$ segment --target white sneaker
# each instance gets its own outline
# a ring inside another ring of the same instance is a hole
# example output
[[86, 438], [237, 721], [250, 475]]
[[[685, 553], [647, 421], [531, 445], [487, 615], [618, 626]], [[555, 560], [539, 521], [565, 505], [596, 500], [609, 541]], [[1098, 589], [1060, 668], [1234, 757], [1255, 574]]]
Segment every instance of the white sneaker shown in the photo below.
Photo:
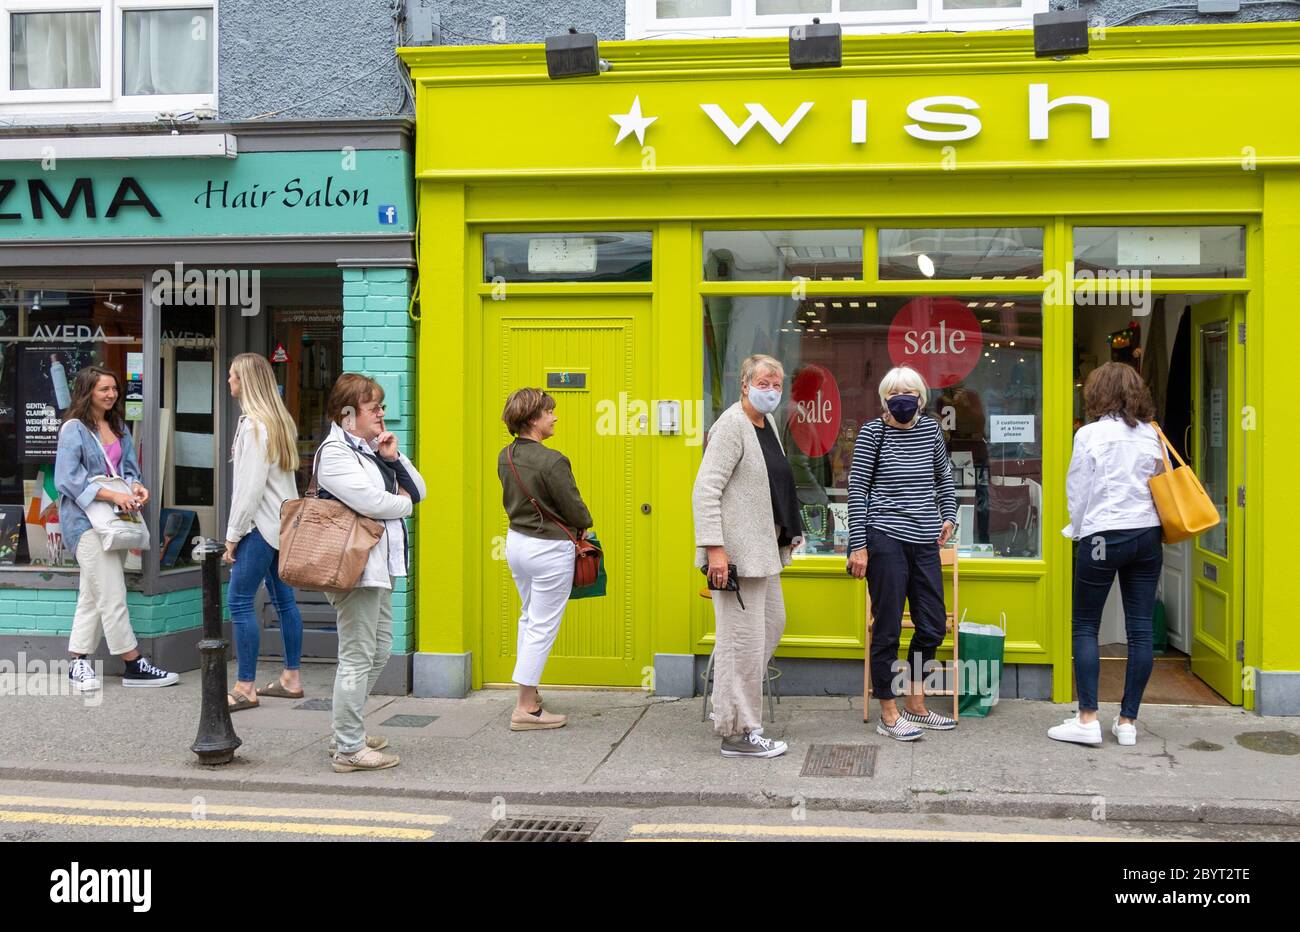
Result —
[[1086, 724], [1081, 723], [1077, 717], [1065, 720], [1062, 724], [1049, 729], [1048, 736], [1053, 740], [1098, 746], [1103, 743], [1100, 722], [1096, 721]]
[[73, 691], [85, 693], [99, 690], [101, 685], [90, 662], [83, 658], [75, 658], [69, 666], [69, 680]]
[[1115, 716], [1111, 731], [1116, 738], [1121, 746], [1134, 746], [1136, 743], [1136, 726], [1132, 723], [1124, 724], [1119, 721], [1119, 717]]

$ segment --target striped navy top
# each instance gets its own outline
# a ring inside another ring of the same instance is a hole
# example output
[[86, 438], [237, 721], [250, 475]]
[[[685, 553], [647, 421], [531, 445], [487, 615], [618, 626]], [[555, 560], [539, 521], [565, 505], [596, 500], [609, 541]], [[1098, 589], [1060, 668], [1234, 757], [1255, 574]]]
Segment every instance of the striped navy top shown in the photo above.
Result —
[[[868, 527], [875, 528], [898, 540], [911, 543], [934, 543], [939, 539], [944, 520], [956, 524], [957, 512], [952, 466], [938, 421], [931, 417], [922, 416], [913, 427], [904, 429], [887, 425], [878, 416], [863, 426], [856, 439], [848, 483], [849, 553], [866, 547]], [[879, 474], [874, 476], [879, 449]]]

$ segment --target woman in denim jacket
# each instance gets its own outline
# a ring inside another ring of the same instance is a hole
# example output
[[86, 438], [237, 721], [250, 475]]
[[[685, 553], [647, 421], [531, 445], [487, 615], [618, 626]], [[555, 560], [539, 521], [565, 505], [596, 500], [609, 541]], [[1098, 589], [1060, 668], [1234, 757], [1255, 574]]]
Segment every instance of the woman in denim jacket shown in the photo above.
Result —
[[[68, 648], [73, 658], [68, 675], [73, 689], [84, 692], [100, 689], [100, 682], [87, 658], [98, 649], [102, 632], [112, 654], [121, 656], [125, 663], [123, 686], [165, 686], [177, 683], [179, 676], [152, 665], [139, 651], [127, 610], [124, 568], [125, 550], [104, 551], [99, 533], [93, 529], [85, 509], [94, 501], [106, 501], [123, 510], [137, 511], [148, 501], [149, 493], [140, 481], [142, 477], [131, 436], [123, 416], [121, 384], [115, 372], [97, 364], [79, 370], [59, 435], [55, 465], [55, 483], [59, 493], [58, 509], [66, 547], [75, 554], [80, 569], [79, 594]], [[113, 491], [93, 478], [118, 475], [133, 489], [130, 493]]]

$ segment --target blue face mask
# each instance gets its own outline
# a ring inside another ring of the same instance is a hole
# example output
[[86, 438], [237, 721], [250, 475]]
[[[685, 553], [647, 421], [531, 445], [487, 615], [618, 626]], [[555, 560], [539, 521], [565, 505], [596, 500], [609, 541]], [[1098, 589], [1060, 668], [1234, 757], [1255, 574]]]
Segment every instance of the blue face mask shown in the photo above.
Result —
[[914, 419], [919, 407], [919, 398], [909, 394], [893, 396], [887, 402], [887, 406], [893, 419], [900, 424], [910, 423]]
[[749, 401], [756, 411], [764, 415], [772, 413], [780, 404], [782, 393], [779, 389], [762, 390], [751, 387], [748, 394]]

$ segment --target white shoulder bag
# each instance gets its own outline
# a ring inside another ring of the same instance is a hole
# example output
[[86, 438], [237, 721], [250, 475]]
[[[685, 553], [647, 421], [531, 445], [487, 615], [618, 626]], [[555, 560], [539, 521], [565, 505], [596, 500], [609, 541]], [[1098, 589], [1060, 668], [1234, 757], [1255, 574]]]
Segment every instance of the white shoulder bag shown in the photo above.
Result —
[[[99, 535], [104, 551], [140, 549], [148, 549], [150, 541], [146, 524], [142, 513], [120, 511], [110, 502], [96, 499], [87, 506], [86, 513], [92, 527]], [[96, 438], [111, 474], [91, 476], [89, 482], [96, 483], [111, 491], [132, 495], [132, 490], [123, 478], [116, 472], [100, 439], [96, 433]]]

